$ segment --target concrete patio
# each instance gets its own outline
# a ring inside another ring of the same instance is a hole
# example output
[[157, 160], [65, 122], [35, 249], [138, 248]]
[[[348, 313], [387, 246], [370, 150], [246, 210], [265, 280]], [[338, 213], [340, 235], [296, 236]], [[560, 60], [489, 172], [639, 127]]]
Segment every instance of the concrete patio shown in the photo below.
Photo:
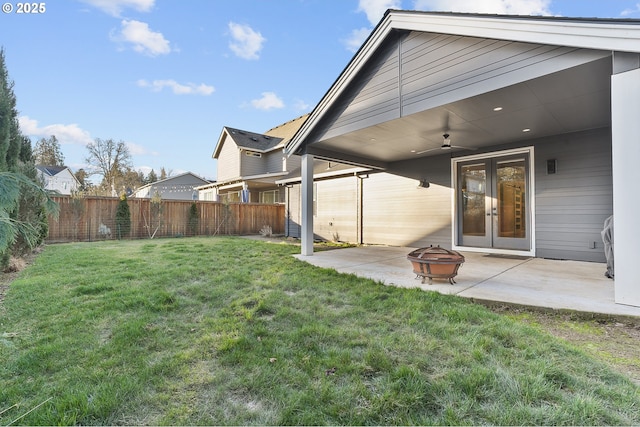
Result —
[[409, 288], [415, 288], [460, 296], [478, 301], [487, 301], [553, 309], [568, 310], [600, 315], [640, 317], [640, 308], [614, 303], [614, 282], [604, 277], [605, 264], [585, 262], [553, 260], [537, 258], [514, 257], [468, 252], [462, 252], [466, 259], [455, 278], [456, 284], [452, 285], [446, 280], [434, 280], [432, 285], [422, 283], [413, 272], [406, 255], [417, 248], [378, 246], [356, 247], [316, 252], [311, 256], [296, 255], [298, 259], [320, 267], [331, 268], [343, 273], [349, 273], [379, 281], [387, 285]]

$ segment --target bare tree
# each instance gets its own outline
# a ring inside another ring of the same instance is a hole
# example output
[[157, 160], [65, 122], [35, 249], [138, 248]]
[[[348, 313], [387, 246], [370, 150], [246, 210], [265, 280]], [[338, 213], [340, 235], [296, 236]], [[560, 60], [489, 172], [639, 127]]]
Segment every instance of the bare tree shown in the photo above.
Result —
[[122, 191], [122, 181], [125, 173], [132, 168], [132, 162], [131, 155], [127, 146], [124, 141], [120, 141], [116, 142], [111, 139], [103, 140], [97, 137], [93, 142], [86, 145], [89, 153], [85, 160], [92, 168], [90, 174], [98, 174], [103, 177], [102, 184], [103, 188], [108, 189], [116, 195]]

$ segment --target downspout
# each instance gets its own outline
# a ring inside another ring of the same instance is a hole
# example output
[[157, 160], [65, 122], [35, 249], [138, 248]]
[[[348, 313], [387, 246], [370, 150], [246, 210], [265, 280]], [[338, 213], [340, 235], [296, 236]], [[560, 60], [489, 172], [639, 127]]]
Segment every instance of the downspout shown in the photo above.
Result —
[[357, 183], [357, 213], [356, 211], [357, 219], [357, 244], [364, 244], [363, 233], [363, 182], [364, 178], [356, 173]]
[[290, 221], [291, 223], [290, 216], [290, 187], [291, 186], [287, 185], [285, 186], [286, 192], [286, 198], [287, 202], [286, 209], [285, 222], [286, 220], [285, 229], [285, 235], [286, 237], [290, 237]]

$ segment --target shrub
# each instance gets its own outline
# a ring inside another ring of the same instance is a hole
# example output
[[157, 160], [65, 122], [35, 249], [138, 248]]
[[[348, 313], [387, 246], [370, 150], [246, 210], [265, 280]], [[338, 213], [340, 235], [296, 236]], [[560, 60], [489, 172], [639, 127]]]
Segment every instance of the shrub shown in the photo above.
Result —
[[131, 218], [130, 211], [126, 195], [124, 194], [120, 197], [120, 201], [117, 207], [115, 220], [116, 224], [116, 236], [119, 240], [129, 235], [131, 228]]
[[193, 202], [190, 207], [188, 221], [188, 225], [189, 235], [193, 236], [197, 234], [199, 221], [199, 214], [197, 204]]

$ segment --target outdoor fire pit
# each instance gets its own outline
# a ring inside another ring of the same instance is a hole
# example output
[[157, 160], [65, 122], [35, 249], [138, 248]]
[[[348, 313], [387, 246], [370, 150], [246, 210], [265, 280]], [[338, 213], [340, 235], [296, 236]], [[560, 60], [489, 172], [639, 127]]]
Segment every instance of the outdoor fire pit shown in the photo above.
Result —
[[459, 267], [465, 260], [464, 256], [458, 252], [449, 250], [439, 247], [434, 247], [429, 247], [417, 249], [407, 255], [407, 259], [412, 262], [413, 271], [417, 276], [422, 278], [422, 283], [425, 283], [425, 279], [428, 278], [429, 284], [432, 284], [432, 279], [448, 279], [450, 285], [456, 283], [453, 278], [457, 275]]

